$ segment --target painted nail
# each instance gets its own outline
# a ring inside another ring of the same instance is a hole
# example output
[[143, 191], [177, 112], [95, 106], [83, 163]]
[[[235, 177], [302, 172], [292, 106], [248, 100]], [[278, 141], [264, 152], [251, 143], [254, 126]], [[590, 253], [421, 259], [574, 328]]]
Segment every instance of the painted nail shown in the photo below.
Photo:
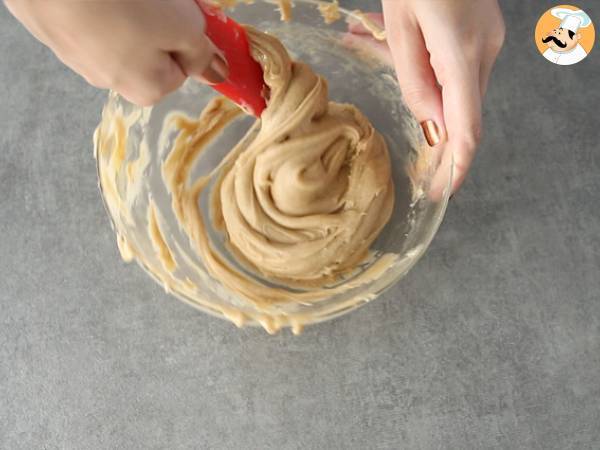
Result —
[[219, 84], [225, 81], [229, 74], [229, 70], [227, 64], [219, 55], [215, 54], [212, 59], [209, 65], [205, 70], [201, 76], [207, 81], [212, 84]]
[[429, 146], [433, 147], [440, 143], [441, 139], [440, 133], [436, 123], [432, 120], [426, 120], [421, 123], [422, 130], [426, 140]]

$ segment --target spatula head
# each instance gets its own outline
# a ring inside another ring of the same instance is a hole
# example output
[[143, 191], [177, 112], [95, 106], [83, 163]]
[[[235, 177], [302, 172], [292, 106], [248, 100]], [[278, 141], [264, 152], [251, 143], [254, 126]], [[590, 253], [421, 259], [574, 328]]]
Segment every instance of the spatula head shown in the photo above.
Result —
[[211, 86], [258, 118], [266, 107], [265, 94], [268, 89], [264, 82], [262, 67], [251, 57], [249, 43], [244, 27], [234, 21], [224, 14], [222, 10], [212, 7], [201, 5], [206, 21], [205, 34], [222, 53], [229, 67], [229, 75], [227, 81]]

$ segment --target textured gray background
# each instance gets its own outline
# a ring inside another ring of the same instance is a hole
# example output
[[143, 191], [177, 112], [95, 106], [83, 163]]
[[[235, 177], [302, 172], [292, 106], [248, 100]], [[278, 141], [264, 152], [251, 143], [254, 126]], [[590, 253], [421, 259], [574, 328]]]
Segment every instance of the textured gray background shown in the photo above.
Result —
[[[272, 338], [256, 329], [237, 330], [230, 324], [204, 315], [164, 294], [137, 266], [122, 264], [97, 189], [90, 141], [105, 95], [88, 86], [30, 37], [0, 6], [0, 448], [145, 448], [486, 449], [583, 449], [600, 447], [600, 190], [599, 107], [600, 47], [574, 68], [553, 66], [538, 55], [531, 40], [535, 21], [551, 2], [503, 1], [508, 31], [507, 42], [495, 71], [485, 110], [486, 132], [477, 162], [463, 190], [452, 203], [446, 219], [428, 254], [404, 281], [375, 302], [346, 317], [307, 330], [299, 339], [286, 332]], [[600, 26], [600, 3], [579, 1]]]

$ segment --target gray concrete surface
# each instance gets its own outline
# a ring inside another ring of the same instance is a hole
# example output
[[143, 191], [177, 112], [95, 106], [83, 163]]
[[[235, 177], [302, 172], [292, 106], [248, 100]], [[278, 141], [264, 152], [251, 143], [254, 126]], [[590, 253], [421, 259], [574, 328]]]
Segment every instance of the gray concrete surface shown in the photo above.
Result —
[[[507, 42], [494, 75], [485, 110], [486, 132], [477, 162], [462, 192], [454, 199], [446, 219], [428, 254], [401, 284], [370, 305], [344, 318], [311, 328], [297, 339], [286, 333], [273, 337], [254, 329], [237, 330], [229, 324], [197, 312], [164, 294], [137, 266], [122, 264], [97, 191], [91, 138], [105, 94], [87, 86], [33, 39], [0, 6], [0, 449], [198, 448], [233, 449], [587, 449], [600, 447], [600, 189], [599, 106], [600, 47], [577, 67], [555, 67], [538, 56], [531, 40], [535, 21], [551, 2], [506, 0], [503, 4], [508, 26]], [[593, 1], [579, 2], [600, 25], [600, 3]]]

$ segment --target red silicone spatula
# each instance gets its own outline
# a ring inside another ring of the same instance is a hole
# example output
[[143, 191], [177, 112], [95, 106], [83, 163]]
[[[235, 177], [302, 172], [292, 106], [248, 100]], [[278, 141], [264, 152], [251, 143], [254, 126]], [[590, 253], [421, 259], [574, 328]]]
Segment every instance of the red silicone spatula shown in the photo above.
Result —
[[204, 5], [200, 5], [205, 17], [206, 23], [205, 34], [222, 53], [227, 62], [229, 69], [229, 75], [226, 81], [212, 87], [259, 118], [266, 106], [264, 95], [267, 90], [263, 77], [262, 67], [251, 57], [249, 43], [245, 29], [240, 25], [225, 15], [220, 9]]

